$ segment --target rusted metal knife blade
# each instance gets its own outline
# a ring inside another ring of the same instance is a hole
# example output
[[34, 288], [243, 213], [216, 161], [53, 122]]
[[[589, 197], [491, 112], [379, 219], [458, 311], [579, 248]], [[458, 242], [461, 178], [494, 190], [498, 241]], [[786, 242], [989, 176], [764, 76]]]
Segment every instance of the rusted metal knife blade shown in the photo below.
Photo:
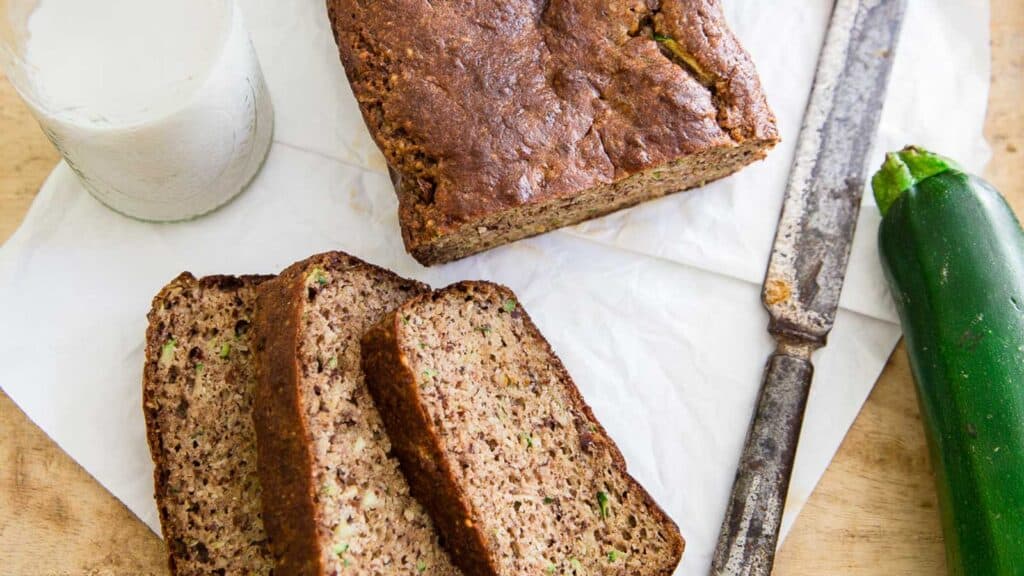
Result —
[[711, 568], [712, 576], [767, 576], [771, 573], [781, 520], [813, 371], [811, 353], [825, 344], [836, 314], [868, 170], [867, 161], [881, 113], [896, 44], [905, 11], [905, 0], [837, 0], [819, 61], [814, 86], [798, 144], [761, 297], [771, 317], [769, 328], [778, 345], [766, 366], [761, 393], [744, 448]]

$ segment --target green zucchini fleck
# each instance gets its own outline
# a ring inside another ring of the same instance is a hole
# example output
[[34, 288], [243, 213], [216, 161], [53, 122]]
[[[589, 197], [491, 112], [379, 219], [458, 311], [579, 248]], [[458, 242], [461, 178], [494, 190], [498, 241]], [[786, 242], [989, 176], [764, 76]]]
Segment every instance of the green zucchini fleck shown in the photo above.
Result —
[[708, 85], [714, 82], [714, 78], [705, 70], [704, 70], [693, 56], [685, 51], [682, 45], [672, 37], [663, 34], [655, 33], [652, 38], [660, 44], [665, 47], [672, 56], [691, 70], [697, 77], [701, 84]]
[[309, 277], [310, 280], [321, 286], [328, 284], [329, 278], [326, 272], [322, 268], [316, 267], [310, 272]]
[[528, 448], [532, 448], [534, 445], [532, 434], [528, 432], [520, 432], [519, 436], [520, 442], [524, 447]]
[[175, 338], [171, 337], [168, 341], [163, 344], [161, 348], [161, 352], [159, 360], [159, 365], [165, 366], [169, 364], [173, 361], [177, 343]]
[[608, 506], [609, 502], [608, 495], [602, 491], [598, 491], [596, 495], [597, 500], [599, 508], [600, 516], [603, 518], [607, 518], [609, 514], [609, 510]]

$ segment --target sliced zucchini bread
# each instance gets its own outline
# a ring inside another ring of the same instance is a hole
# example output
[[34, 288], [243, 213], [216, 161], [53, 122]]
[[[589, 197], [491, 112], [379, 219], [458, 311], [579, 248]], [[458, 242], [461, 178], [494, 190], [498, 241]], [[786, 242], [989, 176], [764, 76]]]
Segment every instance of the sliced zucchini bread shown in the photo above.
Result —
[[409, 489], [392, 454], [389, 440], [364, 382], [360, 366], [360, 337], [367, 329], [409, 297], [424, 292], [427, 287], [338, 252], [322, 254], [297, 263], [260, 287], [255, 320], [258, 383], [255, 405], [260, 477], [264, 488], [264, 518], [281, 575], [455, 575], [459, 572], [452, 566], [424, 509], [409, 495]]
[[168, 549], [170, 572], [176, 575], [244, 574], [267, 575], [275, 573], [260, 512], [260, 485], [256, 472], [256, 439], [251, 412], [255, 381], [253, 371], [250, 327], [257, 286], [270, 277], [254, 276], [215, 276], [198, 279], [186, 272], [164, 287], [154, 299], [149, 316], [143, 383], [143, 402], [150, 449], [154, 462], [155, 493], [163, 534]]
[[408, 300], [371, 329], [362, 340], [363, 364], [368, 384], [415, 496], [423, 502], [446, 538], [452, 558], [467, 574], [513, 576], [532, 574], [670, 575], [680, 560], [684, 544], [676, 526], [626, 470], [624, 459], [582, 398], [568, 373], [509, 289], [491, 283], [465, 282]]

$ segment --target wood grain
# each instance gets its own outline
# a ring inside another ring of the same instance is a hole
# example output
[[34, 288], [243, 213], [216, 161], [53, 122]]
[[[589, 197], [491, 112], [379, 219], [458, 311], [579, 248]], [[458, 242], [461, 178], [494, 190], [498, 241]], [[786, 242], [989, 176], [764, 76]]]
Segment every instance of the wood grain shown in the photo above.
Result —
[[60, 157], [38, 127], [10, 83], [4, 77], [0, 83], [0, 243], [4, 242], [16, 230], [40, 186]]
[[[869, 399], [779, 555], [776, 576], [818, 576], [823, 574], [932, 576], [944, 572], [942, 541], [937, 519], [936, 502], [915, 395], [903, 347], [897, 348]], [[161, 541], [25, 417], [7, 396], [0, 393], [0, 574], [43, 576], [76, 576], [167, 575]], [[1024, 4], [1018, 0], [992, 0], [993, 81], [986, 132], [995, 153], [987, 175], [1007, 196], [1018, 213], [1024, 212], [1024, 166], [1021, 155], [1024, 111], [1019, 104], [1024, 88]], [[6, 80], [0, 81], [0, 243], [13, 233], [57, 157]]]

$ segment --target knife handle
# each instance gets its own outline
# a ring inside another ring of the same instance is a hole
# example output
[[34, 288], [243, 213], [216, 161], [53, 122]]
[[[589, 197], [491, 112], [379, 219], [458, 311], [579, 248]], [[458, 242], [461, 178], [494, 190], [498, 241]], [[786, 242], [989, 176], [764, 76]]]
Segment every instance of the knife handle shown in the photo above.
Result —
[[767, 576], [771, 574], [783, 511], [813, 373], [809, 349], [793, 356], [778, 350], [771, 356], [766, 367], [756, 411], [748, 433], [712, 564], [711, 576]]

